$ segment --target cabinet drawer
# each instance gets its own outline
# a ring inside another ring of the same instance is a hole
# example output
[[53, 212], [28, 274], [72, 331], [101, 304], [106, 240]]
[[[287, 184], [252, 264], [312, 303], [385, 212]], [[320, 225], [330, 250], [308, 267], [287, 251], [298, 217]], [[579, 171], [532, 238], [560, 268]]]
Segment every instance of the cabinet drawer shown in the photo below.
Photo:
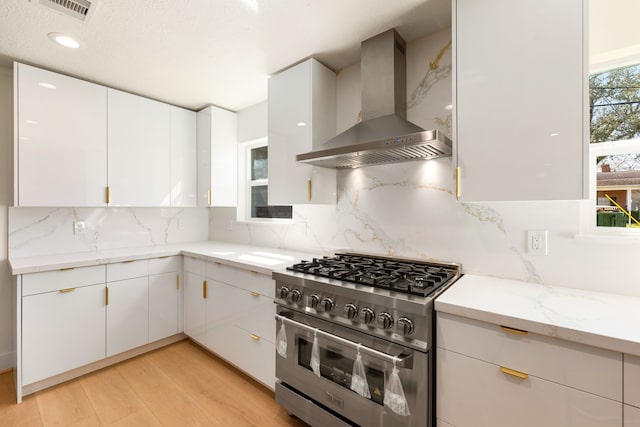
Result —
[[623, 405], [624, 407], [624, 422], [623, 427], [640, 427], [640, 409], [632, 406], [627, 405]]
[[204, 277], [206, 276], [206, 263], [204, 260], [196, 258], [189, 256], [184, 256], [184, 271], [187, 272], [193, 273], [199, 276]]
[[177, 272], [179, 269], [179, 261], [177, 256], [172, 256], [168, 257], [163, 257], [151, 259], [148, 260], [149, 266], [149, 275]]
[[624, 356], [624, 403], [626, 403], [640, 408], [640, 357], [626, 354]]
[[24, 296], [64, 289], [86, 286], [105, 282], [105, 265], [67, 269], [35, 273], [31, 273], [22, 275], [22, 295]]
[[256, 339], [249, 333], [239, 329], [237, 338], [240, 351], [242, 357], [237, 364], [242, 370], [268, 387], [273, 390], [275, 386], [275, 345], [271, 342], [261, 339]]
[[126, 261], [107, 265], [107, 282], [110, 282], [139, 277], [148, 276], [149, 272], [149, 261], [145, 259], [146, 260]]
[[[484, 427], [507, 426], [530, 427], [550, 426], [565, 427], [616, 427], [622, 425], [622, 403], [618, 402], [532, 376], [522, 379], [503, 373], [499, 366], [449, 351], [437, 348], [437, 413], [439, 418], [457, 427]], [[589, 370], [584, 375], [589, 375], [596, 370]]]
[[243, 307], [242, 311], [243, 315], [237, 319], [235, 323], [238, 327], [251, 334], [253, 334], [264, 340], [275, 343], [276, 323], [275, 317], [276, 309], [273, 299], [267, 297], [263, 295], [256, 295], [246, 292], [242, 301], [237, 301]]
[[206, 278], [229, 284], [235, 285], [237, 281], [237, 269], [233, 267], [216, 262], [208, 261], [206, 267]]
[[589, 392], [618, 401], [622, 401], [622, 354], [615, 352], [532, 333], [520, 334], [506, 331], [496, 325], [438, 312], [437, 323], [437, 346], [442, 348], [473, 357], [496, 365], [507, 366], [534, 376]]
[[257, 292], [263, 295], [265, 295], [273, 299], [275, 298], [275, 282], [271, 277], [263, 274], [248, 270], [238, 269], [237, 276], [236, 285], [251, 292]]

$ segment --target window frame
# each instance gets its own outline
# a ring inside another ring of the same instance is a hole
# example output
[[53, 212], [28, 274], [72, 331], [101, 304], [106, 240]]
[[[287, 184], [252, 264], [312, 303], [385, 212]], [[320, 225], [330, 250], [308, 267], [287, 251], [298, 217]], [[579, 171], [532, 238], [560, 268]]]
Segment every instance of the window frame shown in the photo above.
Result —
[[268, 223], [291, 224], [295, 215], [294, 209], [292, 205], [292, 218], [260, 218], [251, 216], [251, 189], [255, 186], [268, 186], [268, 178], [255, 180], [252, 179], [252, 167], [251, 150], [262, 147], [268, 147], [268, 138], [265, 137], [239, 144], [238, 163], [239, 161], [239, 181], [243, 184], [239, 186], [238, 202], [240, 202], [237, 209], [237, 222], [252, 223]]

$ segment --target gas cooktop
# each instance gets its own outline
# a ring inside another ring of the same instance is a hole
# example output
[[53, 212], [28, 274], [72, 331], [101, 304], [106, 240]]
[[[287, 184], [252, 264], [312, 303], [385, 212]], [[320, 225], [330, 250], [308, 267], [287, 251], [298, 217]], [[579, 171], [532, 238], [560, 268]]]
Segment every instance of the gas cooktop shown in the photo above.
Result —
[[403, 293], [418, 295], [426, 297], [458, 275], [460, 269], [458, 265], [412, 260], [405, 260], [357, 254], [339, 253], [332, 257], [314, 258], [310, 261], [303, 261], [287, 268], [288, 270], [356, 283], [386, 289]]

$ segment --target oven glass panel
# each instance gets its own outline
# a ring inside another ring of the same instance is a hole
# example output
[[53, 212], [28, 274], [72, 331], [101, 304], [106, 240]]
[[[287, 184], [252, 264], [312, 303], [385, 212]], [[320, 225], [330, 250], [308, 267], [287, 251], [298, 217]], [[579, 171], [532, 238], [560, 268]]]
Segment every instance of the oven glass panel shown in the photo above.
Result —
[[[320, 372], [321, 376], [345, 388], [350, 390], [351, 381], [354, 359], [346, 357], [336, 350], [321, 345], [319, 346], [320, 368]], [[371, 396], [371, 400], [380, 405], [383, 405], [384, 383], [384, 372], [365, 365], [367, 380]], [[307, 369], [311, 370], [311, 364], [312, 342], [308, 341], [302, 337], [298, 337], [298, 364]]]

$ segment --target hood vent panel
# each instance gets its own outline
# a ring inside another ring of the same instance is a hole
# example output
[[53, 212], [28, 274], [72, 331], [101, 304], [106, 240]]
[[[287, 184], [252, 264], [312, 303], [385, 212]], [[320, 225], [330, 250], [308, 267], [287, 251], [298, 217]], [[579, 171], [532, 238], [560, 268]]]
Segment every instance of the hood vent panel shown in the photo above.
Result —
[[438, 131], [424, 131], [397, 137], [391, 138], [340, 148], [331, 148], [324, 150], [320, 150], [297, 156], [297, 161], [334, 169], [349, 169], [372, 165], [431, 159], [442, 157], [447, 157], [451, 155], [451, 141]]
[[40, 0], [40, 4], [44, 5], [62, 13], [82, 21], [86, 19], [92, 4], [87, 0]]
[[350, 128], [323, 144], [319, 149], [295, 156], [297, 161], [323, 167], [338, 169], [356, 168], [371, 165], [429, 159], [450, 156], [452, 152], [450, 139], [436, 130], [427, 131], [406, 120], [406, 70], [405, 43], [395, 30], [391, 29], [362, 42], [361, 47], [362, 117], [363, 121]]

